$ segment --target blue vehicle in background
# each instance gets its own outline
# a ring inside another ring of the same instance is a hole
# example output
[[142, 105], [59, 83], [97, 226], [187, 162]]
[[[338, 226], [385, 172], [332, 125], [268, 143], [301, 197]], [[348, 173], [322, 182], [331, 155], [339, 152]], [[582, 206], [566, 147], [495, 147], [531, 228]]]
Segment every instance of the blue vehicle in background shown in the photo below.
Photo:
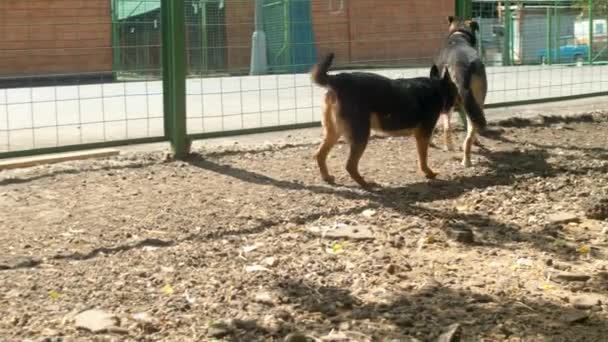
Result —
[[[583, 61], [587, 59], [589, 54], [589, 49], [587, 45], [564, 45], [557, 48], [551, 49], [551, 63], [578, 63]], [[548, 60], [547, 53], [547, 49], [541, 49], [537, 51], [537, 56], [542, 64], [546, 64]]]

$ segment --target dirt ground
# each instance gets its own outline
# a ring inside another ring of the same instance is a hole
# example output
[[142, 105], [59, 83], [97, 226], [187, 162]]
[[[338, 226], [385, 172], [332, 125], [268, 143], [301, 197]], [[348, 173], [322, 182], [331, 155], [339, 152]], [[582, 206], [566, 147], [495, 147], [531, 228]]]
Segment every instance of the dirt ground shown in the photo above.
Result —
[[[374, 139], [362, 159], [361, 173], [384, 187], [371, 193], [357, 188], [344, 169], [347, 147], [341, 144], [332, 153], [328, 164], [339, 185], [323, 184], [312, 156], [318, 146], [318, 136], [278, 145], [207, 147], [187, 162], [166, 160], [163, 153], [130, 153], [104, 160], [73, 162], [0, 173], [0, 341], [7, 341], [340, 341], [608, 341], [608, 222], [588, 218], [590, 206], [608, 197], [608, 113], [596, 113], [571, 119], [547, 118], [507, 121], [493, 127], [491, 136], [481, 139], [487, 150], [475, 148], [472, 169], [460, 167], [460, 152], [430, 151], [430, 164], [441, 176], [429, 182], [416, 174], [414, 139]], [[111, 322], [94, 333], [77, 318], [84, 309], [103, 309]], [[331, 237], [343, 231], [345, 237]]]

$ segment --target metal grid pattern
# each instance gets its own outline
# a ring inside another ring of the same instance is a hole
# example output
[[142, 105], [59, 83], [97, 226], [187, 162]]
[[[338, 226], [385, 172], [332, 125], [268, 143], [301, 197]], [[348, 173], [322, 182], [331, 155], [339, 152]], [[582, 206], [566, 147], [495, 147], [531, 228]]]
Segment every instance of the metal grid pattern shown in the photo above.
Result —
[[[45, 149], [68, 146], [116, 142], [163, 136], [162, 84], [159, 79], [160, 67], [140, 69], [139, 65], [116, 62], [127, 60], [121, 53], [138, 47], [160, 51], [160, 44], [129, 38], [131, 22], [126, 18], [119, 19], [115, 2], [104, 0], [73, 1], [69, 0], [38, 1], [33, 0], [3, 2], [0, 6], [0, 69], [0, 154], [17, 151]], [[155, 25], [141, 20], [137, 24]], [[138, 77], [129, 77], [129, 72]]]
[[[454, 12], [453, 1], [440, 0], [433, 4], [426, 1], [368, 0], [363, 1], [327, 0], [262, 0], [263, 23], [260, 28], [265, 34], [266, 56], [266, 75], [249, 75], [252, 50], [252, 35], [256, 29], [254, 20], [255, 2], [247, 0], [225, 1], [223, 12], [226, 40], [226, 68], [222, 75], [191, 78], [187, 81], [187, 132], [197, 138], [221, 133], [281, 126], [289, 127], [318, 123], [320, 119], [320, 105], [324, 90], [312, 84], [307, 71], [324, 53], [335, 52], [337, 56], [336, 69], [349, 70], [371, 68], [376, 72], [394, 77], [404, 77], [428, 75], [430, 63], [447, 29], [446, 17]], [[427, 15], [432, 8], [435, 14]]]
[[[185, 27], [183, 38], [186, 48], [182, 51], [170, 51], [187, 75], [185, 91], [176, 90], [168, 96], [176, 103], [184, 102], [188, 135], [195, 138], [315, 124], [320, 120], [320, 101], [324, 90], [312, 85], [306, 72], [321, 56], [330, 51], [337, 54], [336, 70], [368, 70], [391, 77], [427, 76], [430, 64], [446, 34], [446, 17], [457, 11], [465, 11], [481, 24], [479, 50], [486, 63], [489, 82], [488, 106], [602, 94], [608, 81], [606, 22], [607, 13], [600, 0], [569, 1], [365, 0], [183, 0], [175, 10], [183, 12], [173, 21]], [[183, 76], [162, 73], [162, 60], [169, 52], [162, 49], [162, 0], [23, 0], [0, 3], [0, 68], [0, 158], [8, 153], [49, 147], [84, 146], [93, 143], [131, 143], [139, 139], [176, 140], [167, 136], [168, 123], [176, 120], [175, 113], [165, 113], [167, 95], [163, 88], [168, 78], [181, 82]], [[263, 52], [267, 60], [253, 72], [252, 60]], [[263, 44], [253, 45], [254, 32], [264, 32]], [[263, 19], [256, 28], [255, 12]], [[594, 19], [589, 30], [589, 15]]]

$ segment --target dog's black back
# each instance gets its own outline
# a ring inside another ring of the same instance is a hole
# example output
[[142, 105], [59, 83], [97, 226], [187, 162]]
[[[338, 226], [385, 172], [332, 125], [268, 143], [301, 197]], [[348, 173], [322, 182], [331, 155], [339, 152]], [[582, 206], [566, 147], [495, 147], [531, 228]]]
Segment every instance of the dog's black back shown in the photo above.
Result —
[[432, 133], [441, 112], [453, 107], [456, 96], [456, 89], [452, 84], [447, 72], [442, 79], [424, 77], [392, 79], [375, 74], [362, 72], [342, 73], [335, 75], [327, 75], [327, 71], [334, 56], [330, 54], [312, 73], [313, 80], [318, 84], [331, 88], [337, 95], [341, 108], [340, 113], [343, 119], [353, 126], [353, 138], [359, 135], [369, 134], [371, 127], [370, 117], [373, 113], [378, 120], [382, 131], [389, 132], [410, 129], [419, 128]]

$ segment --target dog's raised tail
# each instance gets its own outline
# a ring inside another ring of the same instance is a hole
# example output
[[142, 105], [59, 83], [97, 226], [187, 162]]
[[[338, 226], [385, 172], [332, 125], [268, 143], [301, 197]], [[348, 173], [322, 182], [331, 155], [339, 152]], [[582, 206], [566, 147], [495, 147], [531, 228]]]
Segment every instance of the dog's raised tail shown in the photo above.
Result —
[[318, 85], [323, 86], [327, 86], [329, 83], [329, 75], [327, 74], [335, 56], [334, 53], [330, 53], [325, 56], [323, 60], [315, 65], [310, 72], [312, 81]]

